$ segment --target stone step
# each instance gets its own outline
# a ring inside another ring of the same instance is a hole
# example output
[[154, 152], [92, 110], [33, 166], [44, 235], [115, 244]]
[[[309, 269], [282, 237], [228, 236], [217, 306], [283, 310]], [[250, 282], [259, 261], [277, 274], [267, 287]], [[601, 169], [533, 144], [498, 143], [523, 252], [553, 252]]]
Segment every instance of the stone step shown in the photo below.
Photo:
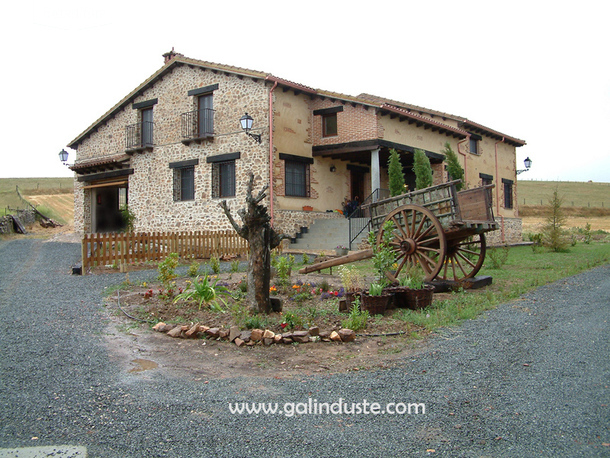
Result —
[[[307, 232], [303, 233], [296, 239], [296, 243], [292, 243], [290, 246], [296, 249], [329, 250], [333, 250], [340, 245], [348, 247], [349, 243], [349, 222], [346, 218], [336, 219], [323, 219], [317, 220], [308, 228]], [[366, 233], [360, 236], [352, 245], [355, 250], [358, 243], [367, 237]]]

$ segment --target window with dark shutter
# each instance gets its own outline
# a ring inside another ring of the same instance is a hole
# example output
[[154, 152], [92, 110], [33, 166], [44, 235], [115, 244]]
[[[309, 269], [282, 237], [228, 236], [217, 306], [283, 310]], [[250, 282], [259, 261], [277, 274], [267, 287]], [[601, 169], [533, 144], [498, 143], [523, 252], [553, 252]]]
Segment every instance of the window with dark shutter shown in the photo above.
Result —
[[309, 197], [310, 167], [308, 163], [302, 162], [291, 161], [285, 160], [285, 196]]

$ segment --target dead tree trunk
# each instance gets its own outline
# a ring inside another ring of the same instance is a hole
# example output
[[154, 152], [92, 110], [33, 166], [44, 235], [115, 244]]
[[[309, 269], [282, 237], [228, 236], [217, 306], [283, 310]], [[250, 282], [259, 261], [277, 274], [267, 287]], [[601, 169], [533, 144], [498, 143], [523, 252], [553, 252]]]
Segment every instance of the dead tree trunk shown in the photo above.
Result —
[[268, 313], [272, 310], [269, 298], [270, 278], [270, 250], [278, 246], [287, 235], [276, 233], [270, 224], [271, 218], [267, 211], [267, 207], [260, 203], [266, 196], [267, 184], [262, 188], [255, 198], [252, 194], [255, 176], [250, 172], [246, 198], [246, 207], [237, 211], [243, 223], [242, 227], [234, 220], [225, 199], [220, 204], [231, 224], [240, 236], [249, 242], [250, 255], [247, 279], [248, 289], [247, 298], [252, 307], [259, 312]]

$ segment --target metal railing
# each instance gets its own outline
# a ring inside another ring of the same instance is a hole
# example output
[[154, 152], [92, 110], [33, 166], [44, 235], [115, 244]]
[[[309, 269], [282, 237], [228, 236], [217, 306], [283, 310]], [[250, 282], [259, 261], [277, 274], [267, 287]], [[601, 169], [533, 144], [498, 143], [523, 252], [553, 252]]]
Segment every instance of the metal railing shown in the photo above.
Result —
[[149, 121], [141, 122], [126, 126], [126, 149], [130, 149], [152, 147], [154, 144], [153, 139], [154, 123]]
[[214, 109], [201, 109], [181, 114], [181, 130], [183, 139], [194, 139], [212, 137], [214, 133]]
[[357, 207], [347, 215], [349, 223], [349, 249], [352, 250], [352, 244], [360, 235], [360, 234], [366, 230], [370, 230], [370, 212], [368, 206], [368, 204], [384, 199], [388, 198], [390, 194], [389, 190], [385, 189], [377, 188]]

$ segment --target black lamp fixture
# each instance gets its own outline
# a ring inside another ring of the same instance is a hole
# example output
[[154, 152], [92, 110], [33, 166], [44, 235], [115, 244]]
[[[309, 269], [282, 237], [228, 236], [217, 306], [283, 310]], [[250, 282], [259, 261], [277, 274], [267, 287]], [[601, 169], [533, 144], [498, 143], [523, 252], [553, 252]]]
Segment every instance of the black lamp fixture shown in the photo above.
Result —
[[59, 153], [59, 157], [61, 161], [64, 165], [68, 165], [67, 162], [69, 154], [65, 149], [61, 149], [63, 150]]
[[245, 114], [245, 115], [240, 118], [240, 123], [242, 128], [247, 135], [253, 138], [260, 144], [261, 142], [261, 135], [259, 134], [254, 134], [250, 132], [252, 128], [253, 124], [253, 118], [246, 113]]
[[331, 165], [330, 168], [330, 172], [333, 173], [336, 171], [336, 167], [333, 165]]
[[519, 174], [527, 171], [530, 169], [532, 162], [530, 158], [528, 156], [524, 161], [525, 169], [517, 170], [516, 171], [517, 176]]

